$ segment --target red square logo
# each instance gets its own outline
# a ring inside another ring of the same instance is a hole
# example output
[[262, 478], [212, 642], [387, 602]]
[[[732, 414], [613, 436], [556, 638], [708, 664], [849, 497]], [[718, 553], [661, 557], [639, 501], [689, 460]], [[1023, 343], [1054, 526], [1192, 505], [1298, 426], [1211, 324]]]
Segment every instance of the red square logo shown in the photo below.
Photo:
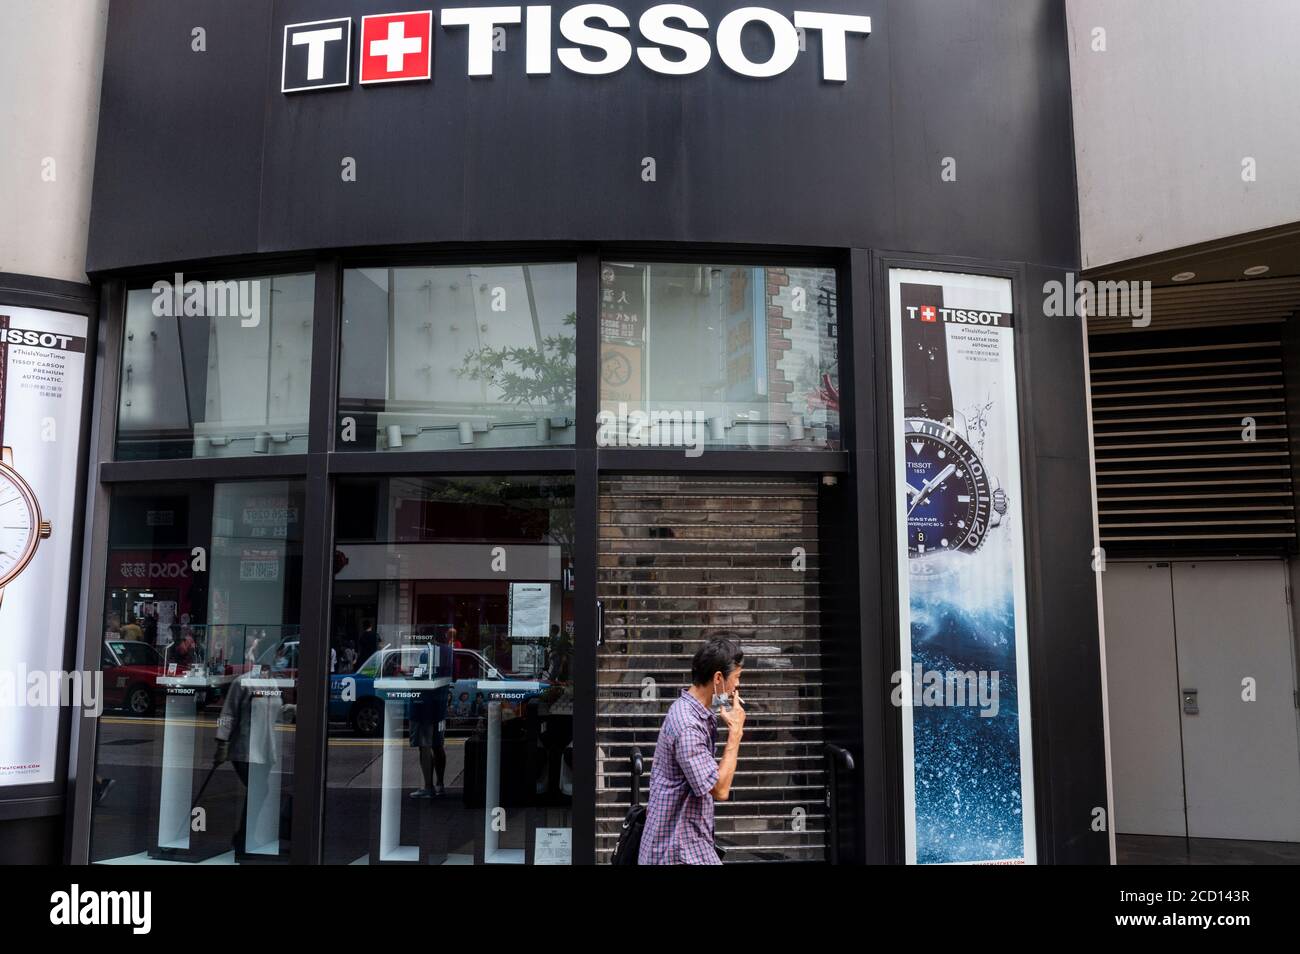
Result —
[[923, 322], [935, 322], [937, 318], [936, 308], [933, 306], [921, 306], [920, 311], [920, 317]]
[[362, 17], [360, 52], [360, 83], [367, 84], [431, 79], [432, 10], [403, 13], [367, 16]]

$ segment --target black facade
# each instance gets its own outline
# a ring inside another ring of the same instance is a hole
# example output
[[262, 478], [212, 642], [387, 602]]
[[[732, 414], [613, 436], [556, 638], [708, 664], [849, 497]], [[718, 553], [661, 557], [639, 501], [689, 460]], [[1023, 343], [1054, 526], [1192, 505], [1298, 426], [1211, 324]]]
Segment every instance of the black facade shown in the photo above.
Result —
[[[329, 643], [310, 634], [330, 632], [335, 502], [340, 480], [370, 474], [565, 475], [573, 479], [573, 861], [595, 861], [599, 486], [611, 474], [785, 475], [818, 481], [818, 524], [825, 551], [822, 655], [827, 681], [826, 739], [852, 755], [853, 769], [836, 770], [833, 857], [842, 862], [892, 863], [903, 860], [900, 724], [889, 698], [890, 676], [899, 666], [887, 269], [891, 266], [1009, 277], [1016, 307], [1038, 859], [1050, 863], [1106, 863], [1110, 848], [1093, 810], [1107, 805], [1083, 339], [1077, 323], [1043, 314], [1043, 285], [1079, 268], [1064, 5], [1058, 1], [912, 0], [857, 5], [827, 0], [815, 9], [871, 16], [870, 36], [847, 36], [847, 82], [824, 82], [817, 33], [788, 71], [768, 79], [736, 75], [716, 57], [694, 76], [660, 76], [634, 60], [612, 76], [577, 75], [555, 62], [548, 76], [525, 73], [523, 26], [509, 26], [491, 76], [466, 76], [466, 31], [434, 25], [432, 81], [281, 93], [281, 41], [286, 23], [391, 12], [393, 5], [370, 1], [178, 4], [144, 0], [111, 7], [87, 266], [101, 293], [102, 344], [97, 363], [98, 422], [92, 437], [82, 667], [99, 668], [99, 613], [106, 600], [109, 497], [115, 486], [159, 481], [296, 480], [304, 485], [300, 659], [293, 783], [293, 861], [322, 860]], [[596, 432], [601, 263], [609, 260], [829, 267], [838, 288], [840, 447], [821, 450], [717, 450], [692, 460], [666, 450], [599, 447]], [[568, 447], [418, 451], [378, 459], [340, 446], [335, 423], [345, 272], [356, 267], [526, 261], [576, 263], [576, 385], [574, 442]], [[114, 456], [127, 292], [180, 272], [191, 278], [295, 272], [312, 273], [310, 410], [305, 448], [285, 456], [127, 461]], [[87, 861], [95, 745], [85, 723], [76, 735], [69, 787], [67, 858]], [[756, 62], [771, 52], [768, 36], [752, 29], [743, 44]], [[733, 7], [708, 0], [697, 7], [714, 25]], [[191, 48], [194, 28], [205, 30], [205, 51]]]

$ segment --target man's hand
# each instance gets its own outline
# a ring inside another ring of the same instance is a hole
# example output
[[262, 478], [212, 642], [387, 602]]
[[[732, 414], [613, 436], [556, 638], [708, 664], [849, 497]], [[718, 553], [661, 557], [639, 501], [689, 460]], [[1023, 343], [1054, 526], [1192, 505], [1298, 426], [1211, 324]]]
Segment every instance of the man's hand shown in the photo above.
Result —
[[720, 710], [720, 717], [732, 735], [738, 738], [742, 731], [746, 718], [746, 713], [738, 690], [732, 694], [732, 704], [729, 710], [725, 705]]
[[229, 745], [228, 741], [217, 740], [216, 747], [214, 754], [213, 761], [214, 766], [218, 766], [227, 761], [229, 753]]

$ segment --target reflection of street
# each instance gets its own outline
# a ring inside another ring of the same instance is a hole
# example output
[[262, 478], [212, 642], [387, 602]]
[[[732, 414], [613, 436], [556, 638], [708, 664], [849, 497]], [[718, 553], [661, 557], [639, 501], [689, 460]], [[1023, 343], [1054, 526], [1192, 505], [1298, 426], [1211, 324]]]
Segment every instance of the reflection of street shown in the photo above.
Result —
[[[95, 810], [94, 861], [139, 856], [140, 845], [155, 843], [164, 719], [104, 715], [99, 722], [99, 773], [116, 783]], [[465, 738], [447, 738], [446, 795], [432, 800], [408, 800], [405, 792], [420, 786], [419, 751], [399, 739], [404, 778], [409, 784], [402, 794], [403, 840], [410, 843], [428, 842], [434, 832], [439, 849], [448, 853], [474, 855], [475, 835], [482, 836], [483, 807], [466, 808], [462, 798], [465, 781]], [[327, 815], [337, 819], [364, 819], [379, 800], [383, 740], [356, 736], [350, 729], [332, 726], [328, 746]], [[236, 816], [242, 804], [243, 787], [229, 764], [216, 770], [199, 803], [206, 810], [206, 831], [192, 833], [192, 846], [199, 852], [225, 853], [240, 822]], [[367, 854], [369, 833], [365, 824], [333, 827], [326, 862], [350, 862]], [[216, 742], [216, 713], [178, 722], [196, 728], [194, 790], [196, 794], [211, 765]], [[284, 791], [293, 792], [293, 725], [277, 724], [285, 764]]]
[[[447, 738], [445, 742], [446, 764], [444, 776], [445, 794], [432, 798], [410, 798], [408, 793], [424, 787], [418, 749], [409, 745], [405, 737], [390, 741], [390, 757], [400, 755], [403, 786], [397, 796], [401, 819], [400, 844], [422, 845], [432, 853], [474, 857], [476, 834], [481, 840], [483, 825], [482, 808], [470, 809], [464, 805], [466, 738]], [[358, 738], [350, 733], [344, 737], [330, 737], [327, 771], [326, 826], [331, 826], [326, 845], [325, 863], [351, 863], [370, 855], [373, 834], [364, 820], [377, 827], [382, 783], [383, 739]]]
[[[161, 717], [137, 718], [106, 714], [99, 719], [97, 774], [114, 780], [111, 790], [95, 808], [92, 861], [118, 859], [149, 860], [141, 851], [141, 845], [157, 845], [159, 803], [164, 732], [168, 721]], [[232, 835], [240, 825], [237, 815], [243, 804], [244, 786], [228, 763], [216, 769], [199, 802], [205, 813], [202, 830], [191, 830], [191, 848], [196, 858], [230, 856]], [[216, 742], [216, 712], [189, 719], [173, 720], [171, 724], [195, 728], [193, 792], [197, 795], [212, 766]], [[273, 727], [280, 736], [281, 766], [285, 774], [285, 795], [292, 791], [293, 756], [292, 725], [281, 724]]]

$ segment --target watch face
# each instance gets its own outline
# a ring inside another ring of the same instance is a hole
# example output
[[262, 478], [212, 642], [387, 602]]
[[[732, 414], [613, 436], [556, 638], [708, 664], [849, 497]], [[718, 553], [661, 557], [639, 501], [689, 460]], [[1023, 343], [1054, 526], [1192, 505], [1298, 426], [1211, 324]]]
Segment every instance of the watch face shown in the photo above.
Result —
[[972, 552], [981, 545], [987, 532], [992, 495], [985, 469], [973, 449], [947, 425], [927, 419], [913, 418], [905, 422], [904, 448], [906, 483], [904, 490], [907, 513], [909, 557], [921, 557], [942, 552]]
[[34, 553], [38, 539], [40, 522], [35, 498], [25, 481], [14, 472], [6, 467], [0, 467], [0, 586], [5, 585], [25, 567]]

